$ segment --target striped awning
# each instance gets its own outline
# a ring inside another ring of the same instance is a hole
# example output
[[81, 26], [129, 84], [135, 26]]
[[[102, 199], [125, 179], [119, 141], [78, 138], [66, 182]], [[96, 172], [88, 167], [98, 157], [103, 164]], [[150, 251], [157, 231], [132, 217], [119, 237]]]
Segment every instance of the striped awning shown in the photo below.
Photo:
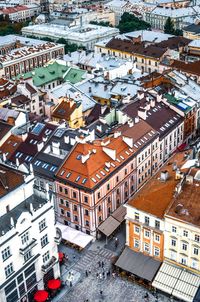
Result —
[[154, 287], [175, 297], [187, 302], [192, 302], [200, 285], [200, 275], [198, 275], [190, 271], [176, 265], [166, 262], [164, 262], [161, 266], [152, 284], [153, 286]]

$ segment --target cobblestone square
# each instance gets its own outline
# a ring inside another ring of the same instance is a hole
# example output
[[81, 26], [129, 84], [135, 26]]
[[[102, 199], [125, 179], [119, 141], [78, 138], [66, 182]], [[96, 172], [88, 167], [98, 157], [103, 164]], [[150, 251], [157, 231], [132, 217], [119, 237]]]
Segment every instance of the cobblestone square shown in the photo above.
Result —
[[[66, 281], [66, 285], [59, 295], [53, 299], [53, 302], [104, 302], [146, 302], [144, 301], [155, 302], [157, 301], [162, 302], [169, 302], [174, 301], [163, 295], [159, 294], [158, 299], [147, 289], [133, 282], [119, 276], [113, 276], [111, 268], [112, 264], [111, 261], [117, 254], [113, 251], [108, 249], [103, 246], [98, 246], [98, 242], [94, 242], [88, 250], [87, 250], [82, 253], [78, 253], [72, 249], [67, 248], [70, 261], [67, 266], [63, 265], [62, 268], [62, 280], [65, 281], [69, 275], [69, 271], [74, 277], [70, 288], [68, 280]], [[149, 297], [148, 301], [144, 297], [147, 292], [148, 292]], [[103, 267], [101, 266], [103, 261]], [[71, 254], [69, 255], [69, 250]]]

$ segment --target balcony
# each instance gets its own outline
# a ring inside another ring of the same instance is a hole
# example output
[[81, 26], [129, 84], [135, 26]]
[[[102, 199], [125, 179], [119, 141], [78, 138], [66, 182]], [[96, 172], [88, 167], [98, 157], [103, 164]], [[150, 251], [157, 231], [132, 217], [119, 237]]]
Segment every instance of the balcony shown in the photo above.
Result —
[[23, 256], [36, 245], [37, 245], [37, 240], [33, 238], [33, 239], [24, 246], [22, 246], [24, 247], [19, 249], [21, 255], [23, 255]]
[[62, 239], [62, 233], [60, 229], [58, 228], [56, 228], [56, 237], [54, 237], [54, 240], [56, 244], [60, 244]]
[[44, 265], [42, 265], [41, 269], [44, 274], [45, 274], [53, 267], [57, 260], [55, 256], [51, 256], [53, 257]]

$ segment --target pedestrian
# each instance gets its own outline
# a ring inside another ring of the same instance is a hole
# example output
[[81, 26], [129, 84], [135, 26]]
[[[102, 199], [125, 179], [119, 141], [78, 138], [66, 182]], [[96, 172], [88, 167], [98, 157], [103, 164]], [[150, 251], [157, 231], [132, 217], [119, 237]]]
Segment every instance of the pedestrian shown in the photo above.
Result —
[[91, 274], [91, 269], [89, 269], [89, 274]]
[[86, 277], [88, 277], [88, 271], [87, 270], [85, 271]]
[[116, 236], [115, 241], [115, 248], [117, 248], [118, 244], [118, 238]]
[[102, 269], [104, 266], [104, 262], [102, 260], [101, 266], [102, 264]]
[[105, 275], [105, 272], [104, 271], [102, 273], [104, 279]]
[[100, 295], [103, 295], [103, 291], [101, 289], [100, 291]]
[[70, 287], [74, 286], [73, 285], [71, 280], [70, 283]]

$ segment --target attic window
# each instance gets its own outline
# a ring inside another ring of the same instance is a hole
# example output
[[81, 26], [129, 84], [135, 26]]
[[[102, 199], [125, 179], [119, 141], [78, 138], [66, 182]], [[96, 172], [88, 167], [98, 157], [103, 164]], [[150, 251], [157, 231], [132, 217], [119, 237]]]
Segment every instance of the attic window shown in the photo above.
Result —
[[39, 75], [39, 79], [40, 77], [41, 79], [45, 78], [45, 75]]
[[75, 181], [78, 182], [80, 180], [81, 176], [78, 176]]
[[82, 184], [85, 184], [87, 182], [87, 178], [84, 178], [82, 182]]
[[48, 72], [51, 74], [55, 74], [55, 71], [53, 70]]
[[76, 158], [78, 160], [82, 159], [81, 158], [81, 154], [78, 154]]
[[95, 184], [97, 182], [95, 178], [92, 178], [92, 180]]
[[71, 174], [70, 171], [66, 176], [66, 178], [69, 178]]

